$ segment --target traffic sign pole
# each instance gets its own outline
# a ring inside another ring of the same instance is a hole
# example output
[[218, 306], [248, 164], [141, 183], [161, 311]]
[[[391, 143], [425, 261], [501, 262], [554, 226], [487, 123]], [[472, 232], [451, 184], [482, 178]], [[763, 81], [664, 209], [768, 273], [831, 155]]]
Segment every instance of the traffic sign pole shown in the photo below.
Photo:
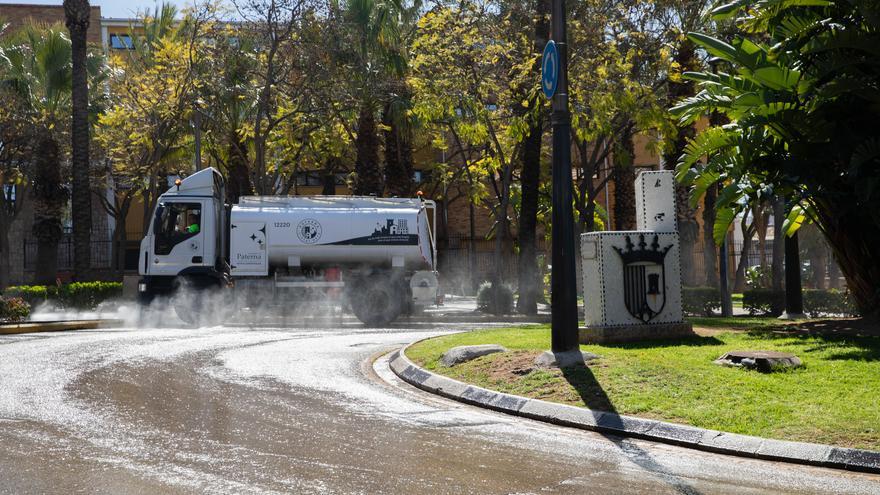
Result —
[[552, 37], [558, 64], [554, 91], [552, 95], [552, 108], [551, 121], [553, 132], [552, 178], [552, 259], [551, 282], [551, 309], [552, 313], [551, 350], [555, 353], [579, 350], [576, 287], [575, 248], [572, 197], [571, 145], [570, 141], [571, 123], [568, 101], [567, 65], [567, 42], [565, 8], [565, 0], [553, 0], [551, 22]]

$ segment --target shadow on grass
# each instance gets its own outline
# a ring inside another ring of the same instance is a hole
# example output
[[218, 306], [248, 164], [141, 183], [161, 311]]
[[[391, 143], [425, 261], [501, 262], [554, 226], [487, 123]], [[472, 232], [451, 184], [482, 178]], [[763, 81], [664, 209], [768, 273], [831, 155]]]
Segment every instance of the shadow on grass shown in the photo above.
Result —
[[[590, 369], [586, 365], [580, 364], [573, 366], [559, 368], [563, 376], [579, 395], [585, 406], [592, 411], [597, 422], [601, 419], [603, 425], [612, 428], [623, 429], [623, 422], [610, 399]], [[701, 494], [698, 490], [688, 484], [685, 480], [670, 474], [666, 467], [656, 461], [651, 454], [634, 443], [613, 434], [601, 431], [597, 432], [610, 441], [622, 451], [636, 464], [646, 470], [656, 474], [681, 494], [694, 495]]]
[[[827, 360], [844, 360], [865, 361], [869, 362], [880, 361], [880, 336], [864, 336], [864, 327], [857, 325], [850, 325], [846, 321], [829, 324], [825, 321], [754, 330], [748, 332], [748, 336], [757, 339], [771, 340], [794, 339], [794, 342], [782, 343], [781, 347], [809, 346], [803, 351], [807, 353], [820, 352], [828, 352]], [[812, 323], [823, 323], [816, 326]]]
[[694, 337], [688, 337], [676, 339], [669, 339], [647, 340], [635, 342], [617, 343], [603, 343], [602, 346], [607, 347], [625, 349], [647, 349], [667, 347], [672, 347], [687, 346], [691, 347], [696, 346], [712, 346], [725, 344], [724, 342], [714, 337], [692, 336]]

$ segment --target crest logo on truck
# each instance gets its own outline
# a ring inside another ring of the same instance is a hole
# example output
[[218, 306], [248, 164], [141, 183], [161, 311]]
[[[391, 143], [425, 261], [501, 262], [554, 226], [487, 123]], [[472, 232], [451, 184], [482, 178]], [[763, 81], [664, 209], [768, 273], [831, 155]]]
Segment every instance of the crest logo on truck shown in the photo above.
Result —
[[321, 238], [322, 232], [321, 224], [316, 219], [303, 219], [297, 226], [297, 234], [300, 241], [306, 244], [314, 244]]

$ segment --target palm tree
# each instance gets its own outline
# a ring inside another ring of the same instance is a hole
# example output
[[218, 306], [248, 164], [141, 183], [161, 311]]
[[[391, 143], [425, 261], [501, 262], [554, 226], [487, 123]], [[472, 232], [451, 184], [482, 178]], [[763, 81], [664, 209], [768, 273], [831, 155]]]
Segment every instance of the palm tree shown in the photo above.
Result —
[[71, 145], [72, 211], [74, 246], [74, 266], [75, 278], [80, 279], [85, 278], [90, 267], [90, 235], [92, 223], [89, 176], [89, 151], [90, 143], [88, 114], [89, 110], [88, 86], [86, 62], [87, 58], [86, 36], [90, 21], [90, 5], [88, 0], [64, 0], [65, 22], [70, 34], [72, 53], [72, 96]]
[[59, 143], [65, 128], [62, 120], [70, 103], [71, 73], [71, 43], [58, 28], [39, 30], [29, 27], [7, 39], [0, 53], [0, 80], [22, 103], [23, 110], [29, 114], [34, 124], [37, 141], [34, 146], [32, 195], [34, 200], [34, 219], [32, 231], [38, 242], [35, 284], [53, 284], [56, 278], [57, 260], [57, 247], [63, 232], [61, 220], [67, 197], [67, 191], [63, 185], [61, 171], [61, 147]]
[[357, 133], [355, 143], [356, 151], [354, 194], [362, 195], [374, 194], [381, 197], [384, 188], [379, 159], [379, 142], [376, 114], [381, 104], [384, 82], [394, 77], [401, 78], [407, 65], [400, 41], [400, 24], [404, 10], [399, 2], [392, 0], [347, 0], [343, 5], [341, 14], [346, 28], [345, 34], [350, 37], [350, 43], [341, 45], [342, 49], [336, 56], [344, 64], [350, 65], [353, 70], [354, 96], [358, 103]]

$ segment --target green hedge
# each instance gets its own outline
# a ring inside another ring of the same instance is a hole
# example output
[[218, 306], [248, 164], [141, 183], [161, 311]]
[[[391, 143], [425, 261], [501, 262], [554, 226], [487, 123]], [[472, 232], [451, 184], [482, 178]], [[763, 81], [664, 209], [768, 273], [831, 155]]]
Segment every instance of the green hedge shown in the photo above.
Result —
[[[813, 289], [806, 289], [802, 292], [805, 313], [810, 317], [833, 316], [857, 316], [858, 312], [852, 300], [847, 292], [834, 289], [827, 290]], [[743, 307], [752, 315], [778, 315], [785, 306], [785, 292], [768, 289], [754, 289], [743, 291]]]
[[812, 289], [807, 289], [803, 291], [803, 299], [805, 311], [810, 317], [831, 316], [858, 316], [859, 313], [855, 305], [848, 292], [835, 289], [826, 290]]
[[92, 309], [104, 301], [122, 295], [122, 284], [117, 282], [97, 282], [79, 282], [57, 286], [18, 286], [10, 287], [3, 292], [6, 297], [19, 297], [31, 305], [35, 306], [50, 300], [67, 308], [78, 309]]
[[763, 315], [778, 316], [785, 306], [785, 291], [776, 291], [772, 289], [750, 289], [743, 292], [742, 304], [744, 309], [748, 311], [750, 315]]
[[0, 321], [5, 322], [17, 322], [25, 320], [29, 316], [31, 307], [24, 299], [17, 297], [4, 297], [0, 296]]
[[682, 308], [685, 314], [691, 316], [712, 316], [714, 310], [720, 310], [721, 306], [720, 290], [710, 287], [682, 287]]

